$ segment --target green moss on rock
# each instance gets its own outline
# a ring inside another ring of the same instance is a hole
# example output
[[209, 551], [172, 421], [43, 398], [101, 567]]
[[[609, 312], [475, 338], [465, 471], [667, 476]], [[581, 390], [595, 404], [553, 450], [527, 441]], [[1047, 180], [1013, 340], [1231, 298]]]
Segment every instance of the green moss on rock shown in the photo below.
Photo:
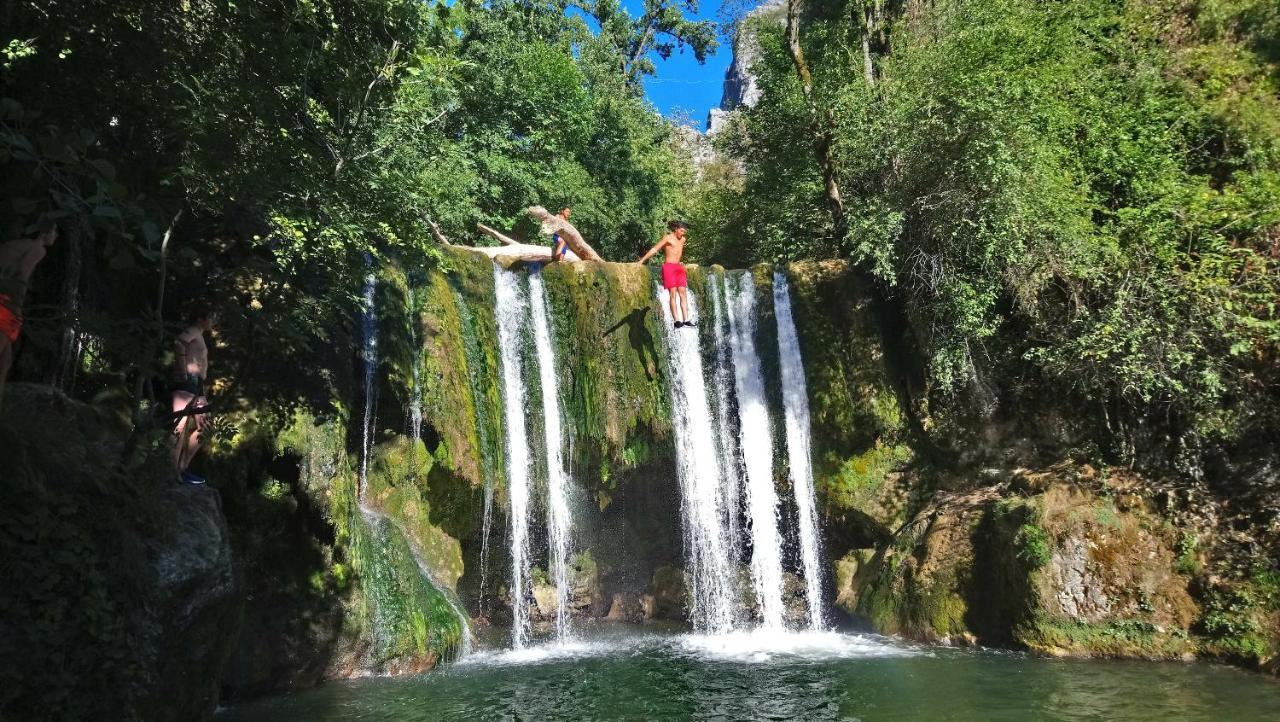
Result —
[[615, 474], [614, 467], [632, 468], [658, 455], [670, 455], [670, 412], [664, 377], [664, 341], [661, 312], [654, 295], [654, 277], [648, 268], [631, 264], [556, 264], [543, 268], [560, 373], [563, 412], [573, 435], [571, 446], [577, 468], [602, 469], [601, 481], [606, 487]]

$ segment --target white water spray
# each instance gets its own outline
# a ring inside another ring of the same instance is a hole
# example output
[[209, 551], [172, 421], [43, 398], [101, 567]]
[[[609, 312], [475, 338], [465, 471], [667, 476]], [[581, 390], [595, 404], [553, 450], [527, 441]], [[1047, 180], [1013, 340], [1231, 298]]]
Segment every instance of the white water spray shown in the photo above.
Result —
[[817, 629], [823, 628], [821, 548], [818, 533], [818, 525], [810, 446], [810, 413], [807, 395], [807, 386], [791, 304], [788, 281], [783, 273], [775, 272], [773, 290], [775, 314], [777, 322], [781, 377], [785, 412], [785, 424], [790, 474], [798, 509], [801, 557], [805, 579], [810, 628]]
[[524, 325], [526, 302], [519, 276], [495, 265], [495, 313], [501, 357], [504, 416], [506, 439], [507, 489], [510, 502], [512, 579], [511, 590], [513, 609], [512, 642], [516, 649], [522, 649], [529, 640], [530, 624], [527, 600], [531, 586], [531, 564], [529, 551], [530, 455], [525, 416], [526, 391], [524, 385], [520, 329]]
[[[724, 527], [725, 510], [714, 430], [703, 373], [698, 327], [673, 329], [667, 291], [659, 286], [657, 292], [658, 302], [663, 310], [668, 337], [667, 360], [679, 481], [682, 493], [681, 505], [693, 606], [691, 617], [698, 630], [709, 633], [725, 633], [733, 629], [737, 604], [729, 563], [732, 540]], [[689, 300], [690, 318], [698, 317], [695, 299], [691, 293]]]
[[727, 294], [741, 433], [741, 443], [746, 471], [746, 502], [750, 517], [753, 548], [751, 563], [752, 579], [760, 609], [762, 628], [769, 630], [784, 628], [783, 577], [781, 556], [782, 544], [778, 521], [779, 502], [773, 476], [773, 437], [760, 361], [754, 343], [756, 290], [751, 273], [743, 272], [730, 279], [737, 288]]
[[547, 468], [547, 516], [550, 576], [556, 588], [556, 635], [563, 640], [569, 633], [569, 586], [568, 569], [570, 549], [571, 520], [568, 497], [570, 482], [563, 455], [563, 422], [559, 401], [557, 365], [554, 353], [544, 284], [540, 273], [533, 273], [529, 277], [531, 307], [543, 407]]

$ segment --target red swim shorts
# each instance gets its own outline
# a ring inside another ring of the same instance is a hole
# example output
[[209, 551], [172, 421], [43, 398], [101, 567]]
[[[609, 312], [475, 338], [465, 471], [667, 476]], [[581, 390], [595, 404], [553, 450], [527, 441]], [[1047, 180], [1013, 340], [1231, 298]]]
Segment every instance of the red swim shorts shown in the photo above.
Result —
[[11, 298], [6, 294], [0, 293], [0, 333], [9, 338], [11, 343], [16, 343], [19, 336], [22, 324], [21, 314], [15, 306], [11, 306]]
[[687, 275], [686, 270], [682, 264], [674, 263], [664, 263], [662, 266], [662, 276], [664, 289], [672, 289], [687, 286]]

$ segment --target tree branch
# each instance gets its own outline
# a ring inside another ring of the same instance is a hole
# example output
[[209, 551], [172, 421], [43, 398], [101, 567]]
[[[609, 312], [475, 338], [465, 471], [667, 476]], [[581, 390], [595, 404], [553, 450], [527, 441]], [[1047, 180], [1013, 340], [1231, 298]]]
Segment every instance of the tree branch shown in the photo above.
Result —
[[523, 245], [517, 241], [486, 225], [481, 223], [477, 223], [477, 229], [486, 234], [492, 237], [505, 245], [512, 246]]

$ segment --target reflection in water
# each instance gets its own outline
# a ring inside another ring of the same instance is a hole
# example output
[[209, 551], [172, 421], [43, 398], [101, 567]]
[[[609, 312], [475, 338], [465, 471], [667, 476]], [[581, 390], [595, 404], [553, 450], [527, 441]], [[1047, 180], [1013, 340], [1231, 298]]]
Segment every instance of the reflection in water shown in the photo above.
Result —
[[523, 650], [478, 652], [456, 665], [414, 678], [358, 680], [234, 707], [219, 716], [219, 721], [276, 720], [650, 719], [961, 720], [1268, 720], [1280, 706], [1280, 685], [1262, 676], [1214, 665], [1044, 659], [1016, 653], [908, 646], [873, 636], [837, 634], [795, 635], [799, 641], [747, 634], [708, 637], [606, 627], [582, 641]]

